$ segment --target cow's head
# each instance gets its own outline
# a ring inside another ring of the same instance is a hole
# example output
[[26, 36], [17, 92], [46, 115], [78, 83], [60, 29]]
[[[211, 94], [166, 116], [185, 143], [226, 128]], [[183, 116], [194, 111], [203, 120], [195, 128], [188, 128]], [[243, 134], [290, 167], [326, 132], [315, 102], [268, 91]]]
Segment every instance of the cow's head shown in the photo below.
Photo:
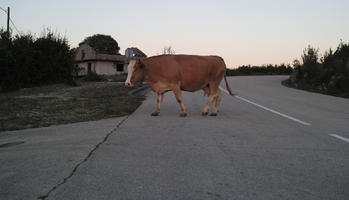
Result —
[[125, 82], [125, 86], [129, 87], [133, 87], [135, 83], [139, 82], [139, 81], [143, 80], [144, 76], [144, 70], [145, 66], [141, 60], [140, 59], [138, 60], [130, 60], [130, 62], [128, 66], [128, 74], [127, 78]]

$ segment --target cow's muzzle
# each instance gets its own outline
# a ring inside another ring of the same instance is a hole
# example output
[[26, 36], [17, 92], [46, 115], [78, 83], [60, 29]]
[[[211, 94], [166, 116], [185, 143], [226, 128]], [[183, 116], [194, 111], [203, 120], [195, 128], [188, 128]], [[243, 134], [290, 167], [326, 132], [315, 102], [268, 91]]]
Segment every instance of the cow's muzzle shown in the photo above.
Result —
[[125, 86], [128, 87], [133, 87], [134, 85], [133, 84], [129, 82], [125, 82]]

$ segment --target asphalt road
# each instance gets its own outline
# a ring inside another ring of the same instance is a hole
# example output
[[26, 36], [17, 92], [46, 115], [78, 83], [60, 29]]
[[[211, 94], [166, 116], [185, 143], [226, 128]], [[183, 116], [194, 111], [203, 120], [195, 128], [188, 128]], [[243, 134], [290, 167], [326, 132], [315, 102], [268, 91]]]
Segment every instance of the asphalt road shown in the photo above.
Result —
[[[228, 79], [231, 87], [238, 97], [223, 95], [220, 112], [217, 117], [201, 116], [202, 109], [207, 100], [202, 91], [194, 93], [183, 93], [183, 100], [189, 115], [185, 118], [179, 117], [179, 107], [172, 93], [166, 93], [159, 117], [149, 116], [155, 107], [156, 96], [149, 92], [148, 97], [137, 111], [128, 117], [44, 128], [0, 133], [0, 199], [70, 199], [224, 199], [349, 199], [349, 139], [349, 100], [284, 87], [280, 83], [286, 76], [261, 76], [259, 77], [234, 77]], [[1, 144], [16, 142], [13, 146], [1, 146]]]

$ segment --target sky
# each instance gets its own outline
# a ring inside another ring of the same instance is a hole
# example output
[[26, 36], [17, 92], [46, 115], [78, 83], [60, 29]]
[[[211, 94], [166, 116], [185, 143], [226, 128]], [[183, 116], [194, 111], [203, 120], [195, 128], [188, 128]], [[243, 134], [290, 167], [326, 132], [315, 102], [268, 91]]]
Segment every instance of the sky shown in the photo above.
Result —
[[[229, 68], [235, 68], [241, 65], [285, 64], [292, 63], [294, 59], [299, 59], [304, 49], [309, 45], [320, 49], [321, 54], [330, 48], [335, 49], [341, 40], [349, 43], [349, 0], [225, 0], [178, 0], [174, 1], [156, 0], [138, 1], [120, 0], [73, 0], [62, 0], [56, 1], [50, 0], [0, 0], [0, 7], [5, 9], [9, 6], [11, 10], [11, 18], [20, 33], [29, 33], [40, 35], [43, 29], [48, 27], [67, 38], [71, 47], [76, 47], [86, 37], [95, 34], [103, 34], [110, 35], [118, 42], [121, 49], [120, 53], [124, 54], [125, 49], [129, 47], [137, 47], [150, 56], [160, 54], [165, 46], [171, 46], [177, 54], [216, 55], [222, 56]], [[6, 28], [7, 14], [0, 9], [0, 27]]]

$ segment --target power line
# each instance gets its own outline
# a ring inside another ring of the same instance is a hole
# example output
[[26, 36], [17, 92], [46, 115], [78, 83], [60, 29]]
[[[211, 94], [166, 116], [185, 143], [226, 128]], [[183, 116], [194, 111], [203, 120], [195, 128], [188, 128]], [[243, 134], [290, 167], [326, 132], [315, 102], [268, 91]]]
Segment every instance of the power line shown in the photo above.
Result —
[[19, 34], [20, 34], [17, 28], [11, 18], [10, 17], [10, 21], [13, 26], [15, 29], [18, 35]]
[[[19, 31], [15, 25], [11, 18], [9, 18], [10, 21], [14, 28], [18, 35], [19, 33], [20, 35]], [[7, 14], [9, 12], [7, 10], [1, 7], [0, 8], [2, 10]]]
[[7, 32], [7, 37], [10, 38], [10, 28], [9, 24], [10, 20], [10, 12], [9, 8], [10, 10], [9, 6], [7, 11], [4, 9], [0, 7], [0, 9], [4, 11], [6, 13], [7, 17], [7, 29], [6, 34]]
[[0, 9], [3, 10], [7, 15], [7, 10], [2, 8], [1, 6]]

